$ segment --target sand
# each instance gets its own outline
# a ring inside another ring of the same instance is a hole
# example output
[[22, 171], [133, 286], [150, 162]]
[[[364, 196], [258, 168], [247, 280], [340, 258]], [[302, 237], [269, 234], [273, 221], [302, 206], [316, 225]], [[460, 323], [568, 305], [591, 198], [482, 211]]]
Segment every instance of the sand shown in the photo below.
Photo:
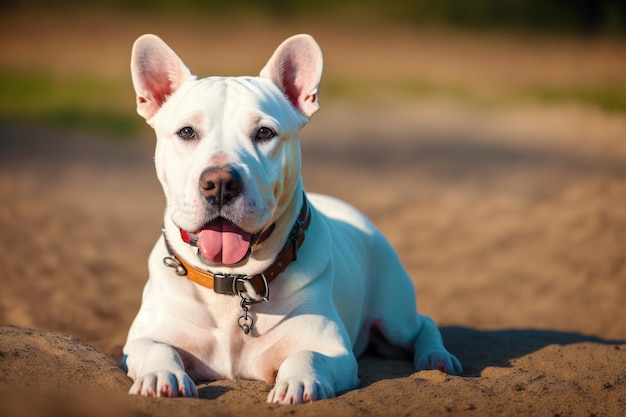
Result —
[[[430, 96], [417, 101], [388, 100], [382, 103], [326, 102], [302, 135], [305, 188], [346, 199], [371, 217], [392, 242], [413, 278], [420, 311], [433, 317], [440, 326], [447, 347], [462, 361], [466, 372], [453, 378], [436, 371], [415, 372], [409, 362], [366, 356], [359, 361], [361, 386], [334, 399], [295, 407], [268, 405], [264, 401], [270, 387], [257, 381], [213, 381], [199, 384], [200, 399], [146, 399], [125, 395], [131, 383], [118, 366], [126, 334], [138, 306], [147, 274], [146, 258], [159, 232], [164, 201], [154, 171], [150, 134], [146, 127], [141, 139], [127, 144], [108, 141], [92, 133], [66, 133], [34, 125], [6, 122], [0, 124], [0, 303], [0, 391], [0, 416], [212, 416], [257, 415], [261, 416], [500, 415], [557, 416], [618, 416], [626, 414], [626, 129], [626, 117], [576, 105], [547, 106], [524, 102], [503, 107], [478, 106]], [[579, 68], [581, 81], [599, 69], [590, 63], [588, 72]], [[565, 68], [569, 62], [549, 55]]]

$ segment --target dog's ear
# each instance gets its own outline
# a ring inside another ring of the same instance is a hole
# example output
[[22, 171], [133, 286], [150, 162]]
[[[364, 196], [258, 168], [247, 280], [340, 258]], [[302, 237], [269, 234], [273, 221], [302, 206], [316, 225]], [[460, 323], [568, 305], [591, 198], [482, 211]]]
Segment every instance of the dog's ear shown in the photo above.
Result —
[[174, 92], [187, 80], [194, 77], [188, 68], [170, 47], [157, 36], [148, 34], [138, 38], [133, 45], [131, 61], [131, 69], [132, 79], [136, 94], [137, 104], [137, 112], [148, 121], [153, 116], [168, 98]]
[[287, 38], [276, 50], [266, 65], [261, 71], [260, 76], [271, 79], [283, 92], [293, 105], [303, 114], [309, 117], [319, 109], [318, 97], [318, 90], [321, 79], [323, 67], [323, 57], [321, 49], [311, 35], [302, 34]]

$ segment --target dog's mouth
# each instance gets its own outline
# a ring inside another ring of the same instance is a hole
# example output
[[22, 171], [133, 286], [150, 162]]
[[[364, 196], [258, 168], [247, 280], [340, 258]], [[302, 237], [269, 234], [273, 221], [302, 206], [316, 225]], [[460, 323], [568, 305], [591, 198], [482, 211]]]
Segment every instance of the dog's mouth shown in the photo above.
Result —
[[219, 217], [205, 225], [200, 229], [194, 232], [189, 232], [181, 230], [181, 236], [184, 241], [191, 245], [198, 247], [199, 253], [206, 261], [213, 264], [234, 265], [244, 260], [249, 256], [255, 235], [247, 232], [238, 227], [228, 220]]

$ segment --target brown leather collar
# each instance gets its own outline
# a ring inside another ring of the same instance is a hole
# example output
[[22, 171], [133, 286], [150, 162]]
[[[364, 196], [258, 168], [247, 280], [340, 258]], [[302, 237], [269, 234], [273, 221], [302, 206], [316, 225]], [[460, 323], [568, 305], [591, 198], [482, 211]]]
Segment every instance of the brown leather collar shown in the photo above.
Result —
[[207, 288], [212, 289], [219, 294], [238, 295], [243, 296], [247, 292], [244, 284], [248, 282], [261, 297], [267, 301], [269, 294], [269, 283], [285, 270], [289, 264], [297, 259], [297, 252], [304, 241], [306, 232], [311, 220], [311, 212], [307, 203], [306, 196], [304, 196], [301, 211], [292, 228], [285, 245], [272, 264], [264, 272], [252, 276], [246, 275], [214, 273], [210, 271], [197, 268], [186, 262], [179, 256], [175, 252], [169, 243], [167, 237], [163, 234], [169, 255], [163, 259], [164, 265], [174, 268], [178, 275], [184, 276], [193, 282]]

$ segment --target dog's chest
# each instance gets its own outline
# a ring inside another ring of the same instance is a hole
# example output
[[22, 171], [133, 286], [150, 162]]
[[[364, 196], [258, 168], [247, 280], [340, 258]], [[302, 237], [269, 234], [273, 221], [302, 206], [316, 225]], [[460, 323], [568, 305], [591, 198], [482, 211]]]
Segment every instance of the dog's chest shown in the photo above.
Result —
[[201, 310], [194, 309], [194, 315], [202, 314], [204, 317], [196, 317], [195, 323], [188, 326], [181, 326], [170, 342], [179, 353], [184, 364], [186, 372], [195, 380], [237, 379], [235, 378], [271, 380], [277, 364], [267, 362], [266, 353], [273, 337], [271, 329], [275, 318], [271, 315], [257, 314], [252, 307], [249, 316], [253, 325], [250, 333], [246, 335], [238, 324], [244, 315], [237, 298], [220, 295], [221, 301]]

